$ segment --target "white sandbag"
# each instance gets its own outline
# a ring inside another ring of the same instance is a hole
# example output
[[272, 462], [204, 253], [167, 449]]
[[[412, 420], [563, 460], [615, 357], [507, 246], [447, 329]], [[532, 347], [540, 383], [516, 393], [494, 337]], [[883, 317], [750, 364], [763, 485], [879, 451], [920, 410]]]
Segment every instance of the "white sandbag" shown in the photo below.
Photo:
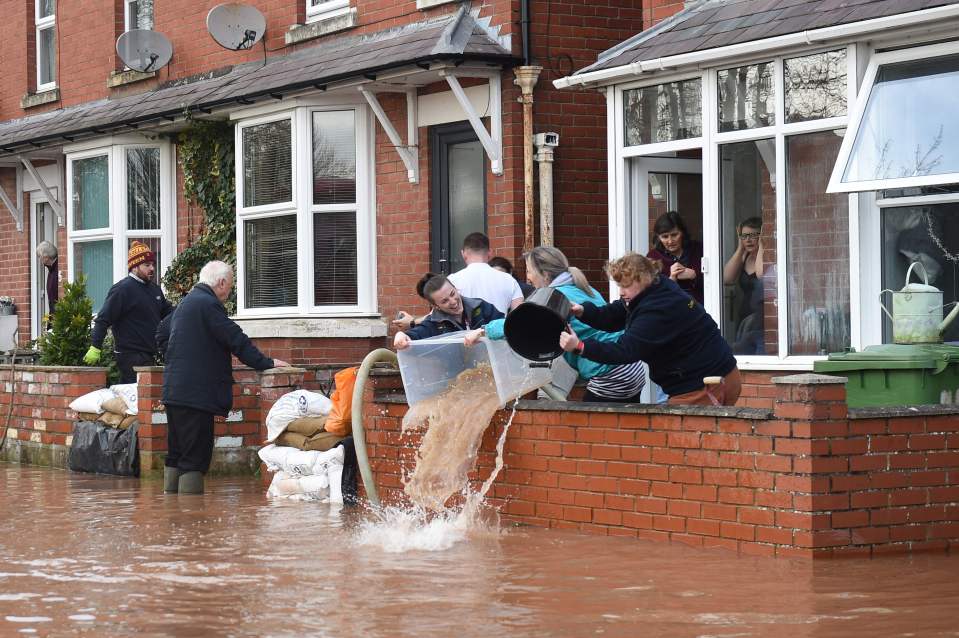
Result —
[[318, 456], [315, 459], [312, 466], [312, 475], [322, 475], [326, 474], [331, 466], [338, 465], [342, 468], [345, 455], [345, 451], [344, 447], [339, 445], [329, 450], [322, 452], [317, 452]]
[[311, 392], [306, 390], [297, 390], [281, 396], [271, 408], [266, 419], [268, 434], [267, 442], [272, 442], [284, 431], [292, 420], [303, 417], [312, 416], [327, 416], [332, 408], [331, 400], [320, 393]]
[[126, 414], [131, 415], [138, 415], [138, 390], [136, 382], [128, 384], [118, 384], [109, 387], [118, 396], [123, 399], [127, 406]]
[[[342, 475], [344, 468], [342, 462], [338, 463], [331, 463], [328, 468], [329, 490], [329, 499], [331, 503], [343, 504], [342, 481]], [[337, 449], [343, 449], [341, 445]]]
[[100, 414], [104, 411], [101, 406], [103, 402], [114, 398], [118, 395], [108, 388], [102, 388], [81, 396], [75, 399], [69, 404], [69, 408], [77, 412]]
[[[332, 450], [327, 452], [311, 451], [303, 451], [295, 448], [270, 444], [259, 450], [258, 455], [267, 465], [267, 469], [271, 471], [282, 471], [295, 476], [307, 476], [326, 473], [326, 466], [331, 458], [336, 458], [335, 454], [331, 455]], [[339, 455], [342, 464], [342, 450]], [[342, 449], [342, 445], [335, 449]]]
[[324, 475], [318, 476], [296, 477], [283, 472], [277, 472], [273, 479], [267, 493], [270, 497], [287, 498], [295, 500], [312, 500], [328, 502], [330, 495], [330, 484], [328, 476]]

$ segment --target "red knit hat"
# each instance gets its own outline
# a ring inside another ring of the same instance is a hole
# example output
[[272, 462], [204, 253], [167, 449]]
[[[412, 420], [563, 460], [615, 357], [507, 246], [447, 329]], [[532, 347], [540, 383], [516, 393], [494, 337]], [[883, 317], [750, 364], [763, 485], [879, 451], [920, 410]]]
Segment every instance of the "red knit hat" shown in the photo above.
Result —
[[139, 241], [134, 240], [128, 251], [128, 270], [131, 270], [142, 263], [150, 262], [155, 263], [155, 255], [147, 245]]

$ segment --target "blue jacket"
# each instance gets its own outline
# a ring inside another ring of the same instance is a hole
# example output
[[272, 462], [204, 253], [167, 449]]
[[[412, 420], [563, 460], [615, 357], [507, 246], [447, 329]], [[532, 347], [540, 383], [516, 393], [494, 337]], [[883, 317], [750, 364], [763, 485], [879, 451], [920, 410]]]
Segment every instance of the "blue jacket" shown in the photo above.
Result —
[[501, 318], [505, 316], [491, 304], [480, 299], [466, 297], [462, 297], [464, 309], [463, 317], [458, 321], [435, 308], [422, 323], [404, 332], [412, 340], [423, 339], [451, 332], [482, 327], [492, 320]]
[[684, 292], [670, 278], [659, 277], [628, 306], [621, 300], [599, 308], [589, 303], [582, 304], [584, 309], [581, 320], [592, 327], [604, 330], [625, 329], [624, 334], [614, 343], [585, 339], [583, 356], [597, 362], [612, 364], [630, 363], [641, 360], [648, 364], [651, 379], [658, 384], [671, 396], [699, 390], [704, 387], [703, 378], [707, 376], [724, 376], [736, 368], [736, 360], [714, 321], [701, 305]]
[[[613, 366], [595, 362], [573, 353], [565, 353], [564, 358], [569, 365], [578, 371], [580, 377], [585, 380], [602, 375], [611, 370]], [[593, 294], [589, 295], [573, 284], [569, 283], [554, 287], [569, 299], [571, 303], [580, 304], [591, 303], [598, 306], [606, 306], [606, 301], [595, 289], [591, 289]], [[576, 334], [582, 339], [590, 338], [605, 342], [616, 342], [622, 334], [622, 331], [612, 332], [604, 332], [595, 329], [585, 324], [575, 317], [571, 316], [569, 322]], [[487, 324], [485, 328], [487, 337], [494, 340], [505, 338], [504, 327], [505, 319], [498, 319]]]
[[169, 338], [167, 343], [164, 375], [163, 402], [225, 416], [232, 407], [232, 354], [248, 366], [257, 370], [264, 370], [274, 367], [274, 361], [260, 352], [237, 324], [228, 317], [225, 308], [207, 284], [197, 284], [177, 307], [169, 324]]

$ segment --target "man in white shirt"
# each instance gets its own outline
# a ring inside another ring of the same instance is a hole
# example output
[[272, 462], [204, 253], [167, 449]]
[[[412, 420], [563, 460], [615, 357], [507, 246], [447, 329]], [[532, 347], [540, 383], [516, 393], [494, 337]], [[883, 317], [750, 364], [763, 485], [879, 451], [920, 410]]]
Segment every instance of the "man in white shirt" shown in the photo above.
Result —
[[488, 237], [484, 233], [474, 232], [464, 238], [461, 254], [467, 266], [447, 277], [462, 295], [487, 301], [504, 314], [524, 301], [524, 297], [517, 281], [511, 275], [488, 266], [490, 255], [490, 246]]

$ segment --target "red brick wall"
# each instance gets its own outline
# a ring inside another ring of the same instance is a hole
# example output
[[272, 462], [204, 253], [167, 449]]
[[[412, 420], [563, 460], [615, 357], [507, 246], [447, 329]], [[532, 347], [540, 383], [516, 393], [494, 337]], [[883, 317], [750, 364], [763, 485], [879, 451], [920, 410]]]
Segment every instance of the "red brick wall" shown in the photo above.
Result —
[[93, 368], [18, 366], [13, 371], [9, 365], [0, 365], [0, 424], [5, 424], [12, 400], [13, 407], [7, 431], [8, 439], [51, 445], [68, 445], [76, 415], [68, 406], [76, 398], [106, 385], [106, 372], [104, 368]]
[[[516, 413], [506, 441], [503, 471], [494, 484], [492, 498], [510, 518], [537, 525], [726, 548], [757, 554], [824, 556], [951, 548], [959, 542], [959, 420], [936, 409], [913, 417], [890, 411], [875, 419], [863, 410], [848, 416], [842, 384], [813, 385], [795, 381], [778, 385], [773, 410], [658, 408], [613, 412], [581, 405], [524, 403]], [[369, 451], [381, 497], [390, 502], [402, 501], [402, 469], [410, 470], [419, 437], [399, 434], [405, 404], [374, 402], [372, 389], [363, 408]], [[496, 442], [509, 415], [501, 411], [483, 439], [475, 481], [487, 478], [493, 464]], [[398, 386], [397, 378], [376, 378], [377, 391]]]

